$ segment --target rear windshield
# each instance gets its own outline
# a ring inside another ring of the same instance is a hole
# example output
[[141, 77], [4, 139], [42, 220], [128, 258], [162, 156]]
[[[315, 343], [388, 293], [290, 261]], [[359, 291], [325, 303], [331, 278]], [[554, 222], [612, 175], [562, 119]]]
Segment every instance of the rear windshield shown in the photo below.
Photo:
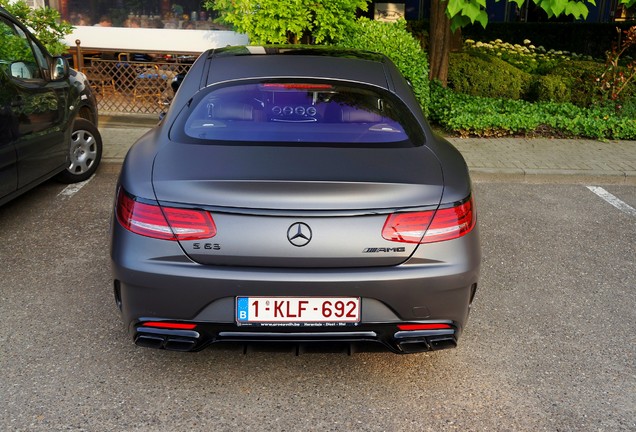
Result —
[[198, 97], [182, 112], [173, 132], [187, 142], [210, 142], [262, 144], [291, 144], [300, 145], [321, 144], [344, 145], [351, 144], [393, 146], [418, 146], [423, 144], [423, 135], [415, 119], [403, 103], [389, 93], [378, 89], [347, 84], [330, 84], [294, 81], [296, 82], [263, 82], [215, 87]]

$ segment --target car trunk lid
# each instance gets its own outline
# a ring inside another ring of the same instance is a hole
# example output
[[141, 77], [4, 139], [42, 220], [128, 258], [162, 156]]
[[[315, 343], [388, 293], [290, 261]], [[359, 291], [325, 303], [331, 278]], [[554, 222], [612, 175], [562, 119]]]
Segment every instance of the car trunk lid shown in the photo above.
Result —
[[443, 191], [441, 169], [437, 159], [427, 147], [395, 148], [350, 148], [226, 145], [173, 144], [164, 147], [156, 157], [153, 173], [153, 183], [157, 199], [164, 206], [201, 208], [210, 211], [217, 227], [216, 237], [203, 241], [180, 241], [189, 257], [202, 264], [285, 267], [346, 267], [396, 265], [407, 259], [415, 251], [416, 244], [390, 242], [382, 238], [382, 229], [388, 214], [396, 211], [418, 208], [437, 208]]

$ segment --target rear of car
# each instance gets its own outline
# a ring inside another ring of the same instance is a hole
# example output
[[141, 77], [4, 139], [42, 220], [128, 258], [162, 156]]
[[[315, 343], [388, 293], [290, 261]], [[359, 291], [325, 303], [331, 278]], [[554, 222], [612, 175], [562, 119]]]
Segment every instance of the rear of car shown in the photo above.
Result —
[[408, 86], [386, 58], [373, 54], [311, 50], [253, 49], [238, 48], [205, 53], [195, 64], [179, 90], [165, 121], [134, 145], [125, 162], [118, 186], [113, 227], [112, 252], [116, 300], [137, 345], [185, 351], [197, 350], [215, 342], [339, 342], [347, 344], [375, 343], [399, 354], [454, 347], [463, 328], [477, 284], [480, 257], [475, 208], [465, 165], [456, 151], [431, 135]]

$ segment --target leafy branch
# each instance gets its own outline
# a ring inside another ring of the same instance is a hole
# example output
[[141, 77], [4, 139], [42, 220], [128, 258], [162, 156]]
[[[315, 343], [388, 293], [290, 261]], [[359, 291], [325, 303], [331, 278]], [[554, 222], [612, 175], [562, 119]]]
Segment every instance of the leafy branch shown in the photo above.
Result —
[[218, 11], [220, 15], [219, 21], [233, 26], [236, 31], [248, 34], [251, 44], [282, 43], [290, 43], [294, 44], [309, 40], [319, 43], [333, 41], [353, 26], [357, 9], [367, 10], [367, 0], [316, 0], [309, 2], [302, 0], [207, 0], [202, 4], [205, 9]]
[[51, 55], [59, 55], [67, 51], [67, 46], [61, 41], [64, 37], [72, 32], [73, 26], [67, 22], [62, 20], [60, 14], [57, 10], [48, 7], [32, 9], [24, 0], [12, 1], [14, 0], [0, 0], [0, 5], [17, 18], [25, 25], [31, 29], [37, 38], [45, 47]]
[[[457, 29], [478, 22], [485, 28], [488, 22], [488, 15], [486, 11], [487, 0], [448, 0], [446, 11], [446, 15], [451, 21], [451, 29], [453, 32]], [[586, 18], [589, 12], [587, 4], [596, 5], [596, 0], [533, 0], [531, 1], [545, 11], [549, 18], [564, 15], [569, 15], [576, 19]], [[636, 5], [636, 0], [619, 0], [619, 3], [630, 7]], [[510, 0], [520, 7], [528, 0]]]

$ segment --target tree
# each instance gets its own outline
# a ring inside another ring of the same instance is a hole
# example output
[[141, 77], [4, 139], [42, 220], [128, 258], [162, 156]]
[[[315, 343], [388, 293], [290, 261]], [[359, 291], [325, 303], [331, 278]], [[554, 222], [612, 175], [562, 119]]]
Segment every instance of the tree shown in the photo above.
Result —
[[[296, 43], [313, 38], [313, 42], [320, 43], [336, 40], [343, 36], [354, 21], [357, 9], [367, 10], [367, 0], [207, 0], [203, 3], [205, 8], [219, 12], [221, 21], [233, 25], [237, 31], [248, 34], [252, 43]], [[435, 79], [446, 85], [448, 73], [449, 56], [452, 33], [464, 26], [478, 22], [485, 28], [489, 20], [486, 10], [486, 0], [432, 0], [429, 40], [430, 79]], [[525, 1], [532, 1], [544, 10], [549, 17], [564, 15], [570, 15], [577, 19], [588, 17], [588, 4], [596, 4], [594, 0], [511, 0], [521, 7]], [[636, 5], [636, 0], [618, 0], [629, 7]]]
[[[430, 62], [430, 78], [440, 80], [444, 86], [447, 80], [451, 33], [469, 24], [479, 23], [485, 28], [488, 22], [488, 16], [486, 12], [486, 0], [432, 0], [430, 31], [430, 50], [429, 54]], [[564, 15], [570, 15], [576, 19], [586, 18], [588, 14], [587, 4], [597, 5], [595, 0], [530, 0], [545, 11], [549, 18]], [[630, 7], [636, 4], [636, 0], [619, 0], [620, 3]], [[512, 0], [520, 7], [528, 0]]]
[[299, 43], [304, 40], [311, 39], [316, 43], [322, 43], [331, 40], [344, 33], [352, 24], [355, 20], [357, 9], [367, 10], [367, 0], [207, 0], [202, 4], [206, 9], [220, 12], [220, 21], [233, 25], [238, 32], [249, 34], [251, 43], [259, 44], [272, 43]]

